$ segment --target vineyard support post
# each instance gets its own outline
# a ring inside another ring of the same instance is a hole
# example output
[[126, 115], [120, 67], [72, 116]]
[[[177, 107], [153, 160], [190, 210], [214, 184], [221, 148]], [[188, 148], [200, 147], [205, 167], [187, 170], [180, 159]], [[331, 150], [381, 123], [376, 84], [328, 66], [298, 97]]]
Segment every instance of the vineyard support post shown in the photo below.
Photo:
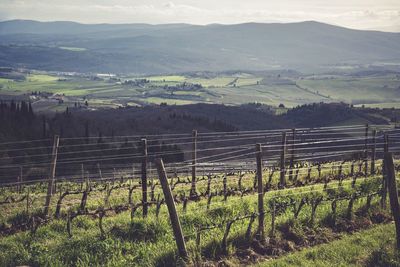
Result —
[[393, 217], [395, 222], [396, 232], [397, 248], [400, 249], [400, 206], [398, 198], [398, 194], [395, 174], [395, 170], [393, 160], [392, 154], [388, 152], [386, 152], [384, 156], [387, 182], [389, 193], [390, 204]]
[[99, 163], [97, 163], [97, 167], [100, 180], [104, 180], [103, 179], [101, 168]]
[[158, 174], [164, 195], [164, 197], [168, 210], [173, 230], [174, 235], [176, 242], [179, 254], [182, 259], [186, 260], [188, 259], [188, 255], [182, 231], [175, 204], [170, 187], [168, 183], [166, 172], [164, 166], [162, 159], [157, 159], [155, 161]]
[[48, 182], [47, 194], [45, 204], [44, 215], [48, 217], [49, 212], [49, 208], [53, 191], [54, 182], [55, 178], [57, 155], [59, 143], [59, 137], [60, 136], [56, 135], [54, 137], [52, 153], [52, 157]]
[[228, 200], [227, 199], [227, 174], [226, 167], [224, 167], [223, 185], [223, 189], [224, 201]]
[[263, 199], [264, 195], [263, 188], [262, 167], [262, 151], [261, 144], [256, 144], [256, 157], [257, 171], [258, 203], [258, 233], [259, 239], [263, 241], [265, 240], [264, 221], [264, 203]]
[[366, 124], [365, 133], [365, 156], [364, 154], [365, 160], [365, 177], [369, 176], [368, 175], [368, 138], [369, 126], [370, 125]]
[[147, 197], [147, 162], [148, 158], [147, 147], [147, 141], [146, 139], [142, 139], [142, 153], [143, 159], [142, 157], [141, 171], [141, 175], [142, 195], [142, 201], [143, 217], [147, 217], [148, 212]]
[[29, 216], [29, 212], [30, 196], [30, 187], [27, 187], [26, 203], [26, 212]]
[[292, 131], [292, 137], [291, 152], [290, 165], [289, 176], [289, 180], [292, 181], [293, 179], [293, 170], [294, 166], [295, 150], [295, 141], [296, 129], [293, 128]]
[[372, 135], [372, 143], [371, 160], [371, 175], [374, 175], [376, 172], [375, 166], [376, 156], [376, 129], [374, 129]]
[[286, 141], [286, 132], [283, 132], [282, 135], [281, 153], [280, 164], [280, 177], [279, 188], [284, 188], [286, 183], [285, 178], [285, 159]]
[[197, 153], [197, 130], [193, 130], [192, 133], [192, 169], [191, 171], [192, 181], [190, 193], [190, 196], [193, 197], [197, 195], [196, 184], [196, 171]]
[[85, 165], [81, 164], [81, 184], [80, 182], [81, 186], [81, 190], [83, 190], [83, 183], [85, 182], [84, 175], [84, 166]]
[[23, 169], [21, 165], [20, 167], [20, 175], [18, 177], [18, 184], [17, 189], [18, 187], [18, 193], [21, 193], [22, 191], [23, 175]]
[[275, 227], [276, 211], [276, 206], [275, 199], [272, 199], [271, 220], [271, 226], [270, 237], [274, 238], [275, 236]]
[[[382, 173], [382, 188], [381, 203], [381, 207], [384, 209], [386, 209], [387, 200], [386, 202], [387, 196], [387, 188], [388, 190], [387, 181], [387, 173], [386, 164], [385, 160], [383, 160]], [[389, 152], [389, 146], [388, 142], [389, 142], [388, 136], [386, 133], [384, 136], [384, 155]]]

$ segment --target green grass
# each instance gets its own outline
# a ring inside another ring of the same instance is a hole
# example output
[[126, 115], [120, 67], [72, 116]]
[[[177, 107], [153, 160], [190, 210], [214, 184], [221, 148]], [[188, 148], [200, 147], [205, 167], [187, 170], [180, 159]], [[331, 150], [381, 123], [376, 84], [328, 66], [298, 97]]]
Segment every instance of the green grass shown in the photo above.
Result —
[[[258, 264], [257, 266], [263, 267], [276, 266], [322, 266], [365, 266], [368, 264], [374, 264], [370, 266], [378, 266], [373, 255], [379, 253], [384, 248], [390, 251], [395, 251], [395, 229], [394, 224], [379, 225], [367, 230], [358, 232], [344, 237], [339, 240], [326, 244], [320, 245], [316, 247], [289, 254], [276, 260], [272, 260]], [[397, 258], [397, 262], [395, 266], [400, 266], [399, 257]], [[385, 264], [379, 266], [389, 266]]]
[[261, 78], [239, 78], [235, 84], [239, 87], [253, 85], [257, 85], [257, 82], [259, 82], [263, 79]]
[[[140, 209], [135, 213], [135, 217], [132, 222], [128, 211], [105, 217], [103, 223], [106, 233], [106, 237], [101, 237], [98, 225], [98, 219], [87, 216], [80, 216], [72, 221], [72, 238], [68, 237], [66, 230], [66, 223], [65, 219], [54, 220], [46, 225], [40, 227], [34, 235], [27, 231], [0, 238], [0, 266], [11, 266], [27, 264], [33, 266], [149, 266], [170, 266], [176, 263], [176, 248], [169, 222], [167, 208], [163, 205], [160, 212], [160, 217], [156, 219], [154, 206], [149, 209], [149, 217], [145, 219], [141, 218]], [[256, 211], [257, 207], [257, 194], [229, 197], [225, 203], [222, 196], [214, 196], [210, 210], [206, 209], [207, 203], [206, 199], [196, 202], [189, 202], [186, 212], [183, 212], [182, 202], [176, 205], [181, 221], [189, 252], [193, 261], [199, 252], [195, 246], [196, 234], [196, 225], [218, 224], [225, 225], [226, 220]], [[206, 259], [218, 260], [221, 251], [221, 241], [224, 231], [224, 227], [219, 227], [205, 232], [201, 236], [201, 251]], [[25, 218], [25, 202], [0, 206], [0, 221], [3, 226], [8, 225]], [[229, 254], [234, 253], [236, 247], [243, 239], [248, 223], [248, 219], [233, 223], [229, 236]], [[315, 190], [321, 190], [323, 185], [317, 184], [301, 187], [267, 192], [265, 196], [266, 210], [271, 196], [280, 196], [291, 193], [298, 194]], [[37, 198], [30, 212], [37, 213], [44, 200], [45, 184], [41, 186], [31, 186], [31, 197]], [[104, 205], [105, 192], [94, 192], [89, 195], [87, 207], [91, 210]], [[110, 205], [115, 206], [127, 203], [127, 189], [119, 189], [112, 192], [110, 199]], [[330, 212], [330, 202], [325, 202], [317, 209], [316, 220], [316, 230]], [[81, 195], [72, 195], [65, 198], [61, 212], [65, 216], [67, 208], [76, 209], [80, 201]], [[292, 210], [287, 210], [277, 216], [277, 226], [282, 225], [293, 218]], [[309, 220], [310, 208], [307, 204], [303, 209], [298, 218], [299, 225], [307, 225]], [[63, 190], [76, 188], [80, 184], [66, 183], [57, 185]], [[222, 177], [213, 180], [212, 185], [213, 190], [222, 188]], [[253, 174], [247, 174], [243, 181], [243, 186], [251, 186], [253, 179]], [[175, 194], [187, 193], [191, 184], [176, 188]], [[343, 213], [347, 206], [347, 200], [338, 204], [339, 215]], [[361, 199], [354, 204], [354, 211], [365, 205], [365, 200]], [[271, 217], [269, 212], [266, 216], [266, 232], [270, 229]], [[134, 198], [134, 203], [138, 203], [141, 197], [139, 191], [135, 191]], [[198, 190], [203, 191], [207, 185], [204, 181], [198, 183]], [[358, 187], [366, 184], [363, 178], [359, 178], [357, 183]], [[337, 188], [337, 181], [332, 181], [327, 188]], [[347, 179], [343, 185], [348, 191], [351, 180]], [[14, 193], [2, 190], [1, 198]], [[52, 203], [52, 213], [56, 202], [58, 194], [55, 194]], [[230, 176], [230, 186], [237, 184]], [[158, 186], [155, 195], [162, 193]], [[324, 174], [329, 174], [329, 170], [324, 168]], [[375, 181], [380, 176], [368, 178]], [[274, 181], [275, 185], [278, 178], [276, 174]]]
[[27, 76], [27, 81], [30, 82], [49, 82], [58, 80], [58, 77], [54, 76], [47, 75], [41, 74], [32, 74]]
[[328, 96], [337, 101], [344, 101], [350, 103], [362, 103], [393, 102], [394, 99], [399, 97], [400, 80], [394, 76], [388, 75], [389, 76], [377, 77], [359, 77], [355, 78], [351, 77], [335, 77], [331, 79], [315, 77], [298, 80], [297, 83], [302, 87], [322, 94]]
[[191, 83], [200, 84], [204, 87], [208, 88], [211, 87], [224, 87], [228, 85], [230, 83], [234, 81], [235, 77], [231, 77], [219, 76], [221, 77], [211, 78], [190, 78], [186, 79], [186, 81]]

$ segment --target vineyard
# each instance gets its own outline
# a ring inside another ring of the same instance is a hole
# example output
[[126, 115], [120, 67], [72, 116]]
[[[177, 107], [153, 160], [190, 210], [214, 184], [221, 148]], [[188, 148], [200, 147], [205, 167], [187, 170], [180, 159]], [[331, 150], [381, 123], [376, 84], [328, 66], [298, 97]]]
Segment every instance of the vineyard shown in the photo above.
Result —
[[196, 131], [186, 134], [164, 134], [141, 136], [56, 137], [48, 139], [0, 143], [0, 266], [28, 265], [33, 266], [169, 266], [179, 265], [212, 266], [244, 265], [270, 260], [303, 248], [333, 241], [345, 234], [366, 229], [373, 225], [392, 222], [388, 200], [391, 186], [387, 177], [391, 165], [397, 173], [397, 156], [400, 151], [400, 130], [387, 125], [356, 125], [334, 127], [202, 133]]

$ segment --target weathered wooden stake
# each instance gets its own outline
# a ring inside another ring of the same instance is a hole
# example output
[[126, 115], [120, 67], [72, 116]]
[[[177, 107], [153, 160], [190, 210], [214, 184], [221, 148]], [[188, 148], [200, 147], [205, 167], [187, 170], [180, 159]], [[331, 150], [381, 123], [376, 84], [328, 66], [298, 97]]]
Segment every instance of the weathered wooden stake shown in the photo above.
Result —
[[400, 249], [400, 206], [398, 198], [397, 184], [396, 182], [395, 171], [392, 154], [388, 152], [386, 152], [384, 157], [387, 176], [387, 183], [389, 191], [389, 194], [390, 204], [395, 223], [396, 231], [397, 248]]
[[365, 177], [369, 176], [368, 175], [368, 138], [369, 126], [370, 125], [366, 124], [365, 133]]
[[191, 182], [192, 182], [191, 186], [190, 195], [192, 197], [197, 196], [196, 181], [196, 172], [197, 154], [197, 130], [193, 130], [192, 133], [192, 169], [191, 174], [192, 178]]
[[289, 176], [289, 180], [292, 181], [293, 179], [293, 170], [294, 166], [295, 150], [295, 139], [296, 131], [293, 127], [292, 132], [292, 137], [291, 152], [290, 165]]
[[375, 164], [376, 158], [376, 129], [374, 129], [372, 135], [372, 143], [371, 165], [371, 175], [374, 175], [376, 172]]
[[30, 215], [29, 214], [29, 210], [30, 211], [29, 207], [30, 203], [30, 187], [27, 187], [27, 191], [26, 202], [26, 214]]
[[[383, 176], [382, 179], [382, 183], [381, 208], [386, 209], [387, 203], [386, 198], [387, 200], [387, 184], [388, 186], [387, 179], [386, 163], [387, 162], [383, 161], [383, 166], [382, 172]], [[390, 151], [388, 151], [389, 149], [388, 143], [389, 141], [388, 136], [386, 133], [384, 136], [384, 155]]]
[[48, 217], [49, 212], [49, 208], [51, 200], [51, 198], [53, 194], [53, 189], [56, 169], [57, 155], [59, 143], [59, 137], [60, 136], [56, 135], [54, 137], [52, 155], [52, 159], [51, 163], [49, 176], [48, 180], [49, 180], [48, 184], [47, 193], [45, 204], [44, 215]]
[[256, 147], [256, 157], [257, 171], [258, 203], [258, 235], [259, 239], [263, 241], [265, 240], [264, 221], [264, 203], [263, 199], [264, 195], [263, 188], [262, 165], [262, 151], [261, 144], [257, 144]]
[[20, 174], [19, 179], [18, 183], [19, 181], [18, 188], [18, 193], [21, 193], [22, 191], [23, 174], [23, 169], [21, 165], [20, 170]]
[[281, 156], [280, 161], [280, 179], [279, 188], [284, 188], [286, 184], [285, 173], [285, 159], [286, 141], [286, 132], [283, 132], [282, 135]]
[[225, 168], [224, 167], [223, 185], [223, 189], [224, 201], [226, 201], [227, 189], [227, 172]]
[[71, 215], [72, 217], [71, 211], [72, 210], [68, 209], [67, 216], [67, 232], [70, 239], [72, 236], [71, 221], [72, 220]]
[[141, 167], [141, 175], [142, 195], [142, 201], [143, 217], [147, 217], [148, 212], [147, 197], [147, 162], [148, 158], [147, 147], [147, 141], [146, 139], [142, 139], [142, 155], [143, 155]]
[[100, 180], [103, 180], [102, 173], [100, 166], [100, 165], [101, 164], [97, 163], [98, 172]]
[[276, 208], [275, 199], [273, 199], [272, 202], [271, 219], [271, 226], [270, 237], [274, 238], [275, 236], [275, 222], [276, 212]]
[[85, 165], [81, 164], [81, 191], [83, 189], [84, 177], [84, 166]]
[[322, 168], [321, 170], [321, 165], [319, 162], [317, 166], [318, 174], [318, 179], [321, 179], [321, 172]]
[[261, 144], [257, 144], [256, 147], [256, 152], [257, 174], [257, 182], [258, 204], [258, 229], [257, 233], [260, 240], [265, 240], [264, 221], [264, 190], [263, 186], [262, 169], [262, 155]]
[[158, 174], [163, 191], [171, 222], [175, 239], [180, 257], [187, 261], [188, 255], [186, 248], [184, 237], [182, 231], [175, 204], [166, 174], [166, 173], [162, 159], [157, 159], [155, 161]]

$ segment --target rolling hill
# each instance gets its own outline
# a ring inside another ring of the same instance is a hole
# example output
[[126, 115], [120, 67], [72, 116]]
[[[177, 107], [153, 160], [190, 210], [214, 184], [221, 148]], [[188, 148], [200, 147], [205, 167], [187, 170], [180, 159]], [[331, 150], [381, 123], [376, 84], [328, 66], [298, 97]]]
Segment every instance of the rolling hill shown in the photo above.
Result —
[[142, 24], [101, 24], [91, 25], [72, 22], [43, 22], [17, 20], [0, 22], [0, 66], [24, 67], [33, 69], [88, 72], [137, 73], [143, 74], [187, 72], [192, 71], [256, 70], [317, 68], [335, 65], [349, 64], [398, 63], [400, 59], [400, 33], [392, 33], [354, 30], [311, 21], [298, 23], [276, 24], [249, 23], [233, 25], [214, 24], [203, 26], [183, 24], [154, 25]]

